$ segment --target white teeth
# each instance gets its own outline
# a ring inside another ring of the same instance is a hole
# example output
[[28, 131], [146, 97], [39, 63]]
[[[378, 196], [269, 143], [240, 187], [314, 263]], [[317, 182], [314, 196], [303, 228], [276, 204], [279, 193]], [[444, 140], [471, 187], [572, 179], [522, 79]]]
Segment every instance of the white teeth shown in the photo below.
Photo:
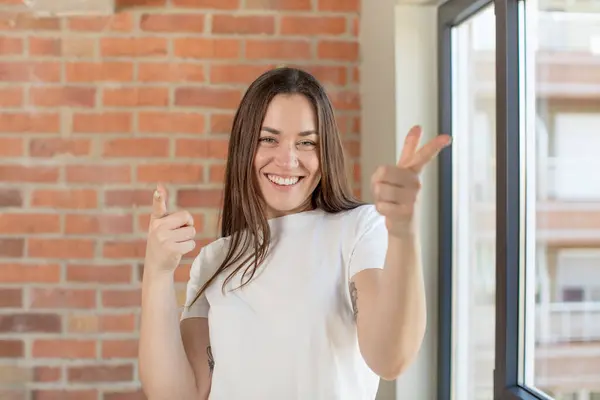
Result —
[[299, 177], [295, 177], [285, 178], [275, 175], [267, 175], [267, 176], [270, 181], [279, 185], [286, 186], [294, 185], [295, 184], [299, 181]]

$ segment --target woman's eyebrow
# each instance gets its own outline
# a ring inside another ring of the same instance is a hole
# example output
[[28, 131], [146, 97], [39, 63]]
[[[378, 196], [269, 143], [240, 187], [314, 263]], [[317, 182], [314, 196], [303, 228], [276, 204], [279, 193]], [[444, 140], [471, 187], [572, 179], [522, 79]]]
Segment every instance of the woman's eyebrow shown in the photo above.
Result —
[[[264, 126], [260, 129], [266, 131], [273, 134], [281, 134], [281, 131], [277, 130], [278, 129], [271, 128], [267, 126]], [[318, 135], [318, 132], [314, 130], [306, 130], [308, 131], [303, 131], [298, 134], [301, 136]]]

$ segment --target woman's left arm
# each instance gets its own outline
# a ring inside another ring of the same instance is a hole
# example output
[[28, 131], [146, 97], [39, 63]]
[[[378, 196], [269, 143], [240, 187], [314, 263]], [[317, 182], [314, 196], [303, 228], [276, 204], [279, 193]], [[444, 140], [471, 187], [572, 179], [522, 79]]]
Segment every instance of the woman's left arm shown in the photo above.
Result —
[[396, 166], [379, 168], [373, 176], [372, 185], [376, 208], [380, 214], [384, 216], [388, 233], [388, 245], [383, 269], [367, 269], [358, 273], [352, 278], [350, 291], [357, 323], [359, 343], [362, 354], [370, 368], [382, 378], [388, 380], [396, 379], [416, 357], [420, 348], [426, 328], [426, 301], [418, 231], [417, 227], [416, 208], [420, 187], [419, 175], [423, 167], [450, 143], [450, 137], [446, 135], [438, 136], [417, 151], [421, 133], [420, 127], [414, 127], [407, 135], [400, 160]]

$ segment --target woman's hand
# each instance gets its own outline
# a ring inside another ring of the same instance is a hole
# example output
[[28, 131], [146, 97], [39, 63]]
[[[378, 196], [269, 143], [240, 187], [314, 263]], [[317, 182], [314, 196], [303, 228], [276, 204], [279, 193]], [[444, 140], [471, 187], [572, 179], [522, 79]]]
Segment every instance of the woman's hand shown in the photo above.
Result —
[[145, 272], [171, 272], [175, 270], [179, 264], [183, 255], [193, 250], [195, 246], [194, 239], [196, 232], [192, 215], [186, 211], [180, 211], [170, 214], [167, 213], [166, 203], [167, 193], [165, 188], [159, 185], [154, 193], [152, 213], [149, 226], [144, 267]]
[[376, 207], [379, 213], [386, 217], [386, 226], [390, 235], [395, 236], [402, 236], [408, 233], [414, 233], [415, 228], [415, 210], [419, 193], [421, 189], [420, 174], [425, 165], [435, 158], [440, 151], [451, 143], [451, 137], [447, 135], [439, 135], [417, 150], [422, 132], [420, 126], [415, 126], [407, 134], [401, 156], [397, 166], [380, 166], [373, 175], [371, 182]]

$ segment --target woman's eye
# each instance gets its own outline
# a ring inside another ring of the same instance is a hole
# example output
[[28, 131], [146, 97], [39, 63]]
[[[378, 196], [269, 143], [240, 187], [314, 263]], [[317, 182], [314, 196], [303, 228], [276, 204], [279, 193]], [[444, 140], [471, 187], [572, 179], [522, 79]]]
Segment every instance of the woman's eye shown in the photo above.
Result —
[[259, 139], [260, 142], [269, 143], [274, 143], [275, 141], [275, 139], [270, 137], [264, 137]]
[[304, 141], [300, 142], [301, 145], [306, 146], [315, 146], [316, 144], [315, 142], [311, 141]]

